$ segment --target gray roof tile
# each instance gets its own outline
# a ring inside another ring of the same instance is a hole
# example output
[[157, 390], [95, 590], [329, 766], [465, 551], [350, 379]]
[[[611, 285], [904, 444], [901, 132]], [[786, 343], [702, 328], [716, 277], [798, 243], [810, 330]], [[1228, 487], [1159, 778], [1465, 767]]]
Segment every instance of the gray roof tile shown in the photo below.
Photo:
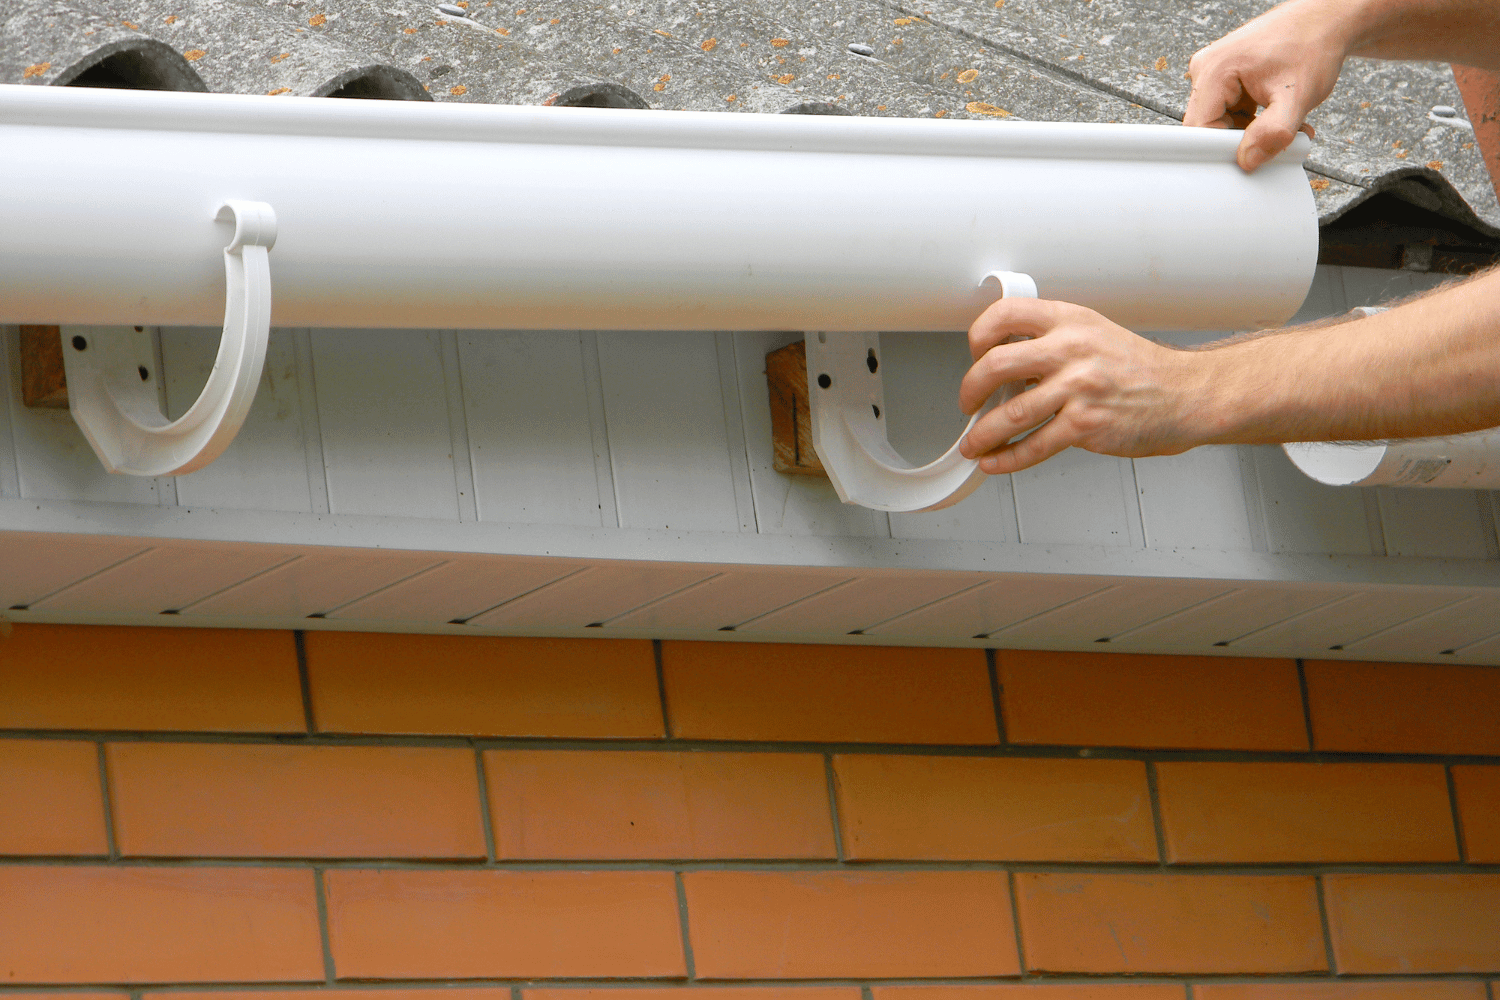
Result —
[[[411, 0], [92, 0], [12, 0], [0, 22], [0, 81], [65, 84], [90, 64], [122, 48], [145, 52], [186, 89], [322, 96], [346, 86], [389, 97], [504, 103], [551, 103], [614, 87], [611, 103], [694, 110], [773, 112], [830, 105], [856, 114], [1114, 122], [1170, 122], [1182, 116], [1188, 93], [1185, 69], [1191, 53], [1271, 5], [1267, 0], [1097, 0], [1063, 5], [1047, 0], [804, 0], [647, 0], [595, 3], [582, 0], [468, 0], [468, 17], [453, 17]], [[1471, 131], [1429, 117], [1433, 104], [1463, 105], [1447, 65], [1352, 60], [1332, 98], [1310, 118], [1319, 132], [1308, 165], [1321, 219], [1326, 222], [1382, 190], [1500, 237], [1500, 208]], [[851, 54], [851, 41], [871, 46], [873, 57]]]

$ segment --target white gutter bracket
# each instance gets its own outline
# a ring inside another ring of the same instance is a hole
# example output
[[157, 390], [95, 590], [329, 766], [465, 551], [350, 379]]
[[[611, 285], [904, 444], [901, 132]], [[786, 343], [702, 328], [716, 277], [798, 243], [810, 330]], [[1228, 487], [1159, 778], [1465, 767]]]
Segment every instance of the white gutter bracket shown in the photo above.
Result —
[[[969, 421], [959, 439], [939, 458], [921, 467], [913, 466], [892, 448], [887, 437], [878, 332], [806, 332], [805, 341], [812, 436], [815, 449], [842, 502], [892, 512], [928, 511], [952, 506], [972, 494], [986, 478], [977, 461], [963, 458], [958, 445], [982, 416], [1022, 388], [1011, 383], [992, 396]], [[1037, 297], [1034, 279], [1023, 273], [994, 271], [986, 275], [979, 285], [997, 284], [1002, 297]]]
[[64, 360], [72, 415], [108, 472], [150, 477], [183, 475], [208, 465], [229, 446], [249, 413], [264, 367], [271, 315], [271, 286], [268, 253], [277, 238], [276, 214], [267, 202], [225, 201], [214, 218], [235, 223], [234, 237], [225, 249], [226, 299], [223, 333], [213, 369], [199, 397], [178, 420], [170, 421], [162, 414], [158, 400], [156, 363], [150, 334], [139, 327], [102, 328], [64, 343]]

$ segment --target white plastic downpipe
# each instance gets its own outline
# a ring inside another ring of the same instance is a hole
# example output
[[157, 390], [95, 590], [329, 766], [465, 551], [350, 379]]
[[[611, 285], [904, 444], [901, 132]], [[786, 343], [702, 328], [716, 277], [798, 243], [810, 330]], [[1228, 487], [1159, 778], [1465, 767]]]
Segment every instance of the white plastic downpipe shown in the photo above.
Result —
[[253, 200], [274, 208], [280, 234], [267, 262], [274, 295], [269, 322], [284, 326], [513, 329], [802, 330], [842, 333], [964, 330], [999, 294], [978, 282], [996, 270], [1029, 275], [1044, 296], [1083, 304], [1136, 329], [1238, 329], [1279, 324], [1301, 305], [1316, 263], [1316, 215], [1301, 163], [1306, 139], [1250, 176], [1234, 165], [1235, 133], [1177, 127], [735, 114], [382, 102], [0, 86], [0, 176], [17, 196], [0, 200], [0, 323], [203, 326], [225, 314], [226, 285], [217, 263], [233, 237], [228, 221], [211, 221], [222, 203]]
[[[1376, 442], [1304, 442], [1283, 444], [1284, 453], [1302, 472], [1321, 484], [1336, 486], [1387, 486], [1485, 489], [1500, 489], [1500, 427], [1461, 435]], [[1358, 307], [1353, 312], [1362, 317], [1386, 311], [1384, 306]]]

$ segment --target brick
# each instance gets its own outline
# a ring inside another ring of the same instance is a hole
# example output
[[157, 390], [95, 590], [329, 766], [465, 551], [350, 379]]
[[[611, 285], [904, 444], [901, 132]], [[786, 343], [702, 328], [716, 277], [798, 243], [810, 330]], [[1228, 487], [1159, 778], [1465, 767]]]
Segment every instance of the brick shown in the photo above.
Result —
[[108, 853], [96, 744], [91, 742], [52, 740], [0, 740], [0, 855], [100, 855]]
[[764, 987], [689, 987], [631, 989], [628, 997], [622, 997], [618, 989], [523, 989], [522, 1000], [860, 1000], [861, 992], [858, 987], [812, 987], [789, 985]]
[[1019, 973], [1006, 874], [992, 871], [940, 872], [787, 872], [700, 871], [683, 874], [696, 975], [710, 979], [926, 977], [1003, 976]]
[[1157, 861], [1158, 854], [1144, 766], [1140, 761], [946, 757], [906, 755], [838, 755], [834, 759], [841, 827], [846, 858], [853, 860]]
[[1445, 754], [1500, 754], [1500, 668], [1474, 666], [1318, 661], [1306, 661], [1305, 669], [1314, 740], [1318, 750]]
[[1500, 766], [1454, 766], [1452, 770], [1461, 827], [1463, 832], [1466, 860], [1475, 863], [1500, 863]]
[[0, 644], [0, 691], [0, 728], [244, 732], [305, 732], [305, 723], [294, 641], [291, 632], [260, 630], [17, 624]]
[[1015, 880], [1026, 966], [1033, 972], [1239, 974], [1323, 971], [1326, 963], [1314, 878], [1301, 876], [1167, 874], [1017, 873]]
[[676, 736], [690, 739], [958, 744], [994, 744], [998, 739], [984, 654], [977, 650], [703, 642], [667, 642], [663, 644], [663, 667], [668, 706]]
[[[461, 987], [441, 986], [423, 988], [355, 989], [339, 988], [336, 998], [332, 998], [328, 989], [276, 989], [274, 998], [268, 996], [266, 991], [215, 990], [211, 991], [143, 991], [141, 1000], [511, 1000], [510, 987]], [[70, 994], [65, 998], [52, 994], [49, 1000], [73, 1000], [75, 994]]]
[[824, 763], [821, 755], [761, 753], [693, 753], [646, 751], [491, 751], [484, 754], [497, 856], [504, 858], [585, 859], [831, 858], [836, 856]]
[[315, 718], [319, 731], [573, 738], [658, 738], [664, 735], [654, 656], [650, 642], [641, 640], [468, 637], [327, 632], [311, 632], [306, 635], [306, 652]]
[[1456, 862], [1458, 854], [1445, 775], [1441, 766], [1420, 764], [1292, 763], [1159, 763], [1157, 767], [1159, 799], [1169, 861], [1176, 863], [1233, 862]]
[[1198, 984], [1194, 986], [1194, 1000], [1487, 1000], [1483, 982], [1449, 981], [1426, 981], [1403, 979], [1391, 982], [1332, 983], [1226, 983]]
[[332, 952], [339, 977], [357, 979], [540, 978], [683, 977], [685, 966], [673, 874], [657, 871], [471, 871], [335, 869], [325, 873]]
[[1151, 984], [999, 984], [938, 986], [926, 985], [872, 986], [872, 1000], [1185, 1000], [1186, 987], [1178, 984], [1156, 983]]
[[1007, 737], [1014, 743], [1028, 744], [1265, 750], [1307, 750], [1307, 738], [1295, 661], [1287, 660], [1002, 650], [997, 653]]
[[0, 963], [9, 984], [38, 983], [229, 982], [322, 980], [323, 970], [313, 875], [310, 870], [255, 868], [122, 868], [58, 866], [0, 866]]
[[315, 747], [141, 742], [106, 745], [117, 845], [126, 856], [267, 857], [482, 857], [486, 856], [475, 757], [471, 750], [398, 747]]
[[1500, 874], [1352, 874], [1324, 876], [1324, 888], [1335, 961], [1340, 973], [1403, 973], [1490, 972], [1500, 969]]

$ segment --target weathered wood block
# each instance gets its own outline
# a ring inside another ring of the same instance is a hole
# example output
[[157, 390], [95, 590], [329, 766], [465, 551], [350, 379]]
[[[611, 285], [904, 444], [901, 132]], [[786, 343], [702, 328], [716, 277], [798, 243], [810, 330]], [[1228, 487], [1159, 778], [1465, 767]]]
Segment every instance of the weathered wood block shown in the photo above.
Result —
[[819, 476], [827, 475], [814, 449], [809, 406], [805, 345], [799, 340], [766, 355], [766, 371], [770, 400], [773, 443], [773, 468], [779, 473]]
[[69, 404], [61, 342], [60, 328], [56, 326], [22, 325], [20, 331], [21, 376], [23, 402], [26, 407], [67, 408]]

